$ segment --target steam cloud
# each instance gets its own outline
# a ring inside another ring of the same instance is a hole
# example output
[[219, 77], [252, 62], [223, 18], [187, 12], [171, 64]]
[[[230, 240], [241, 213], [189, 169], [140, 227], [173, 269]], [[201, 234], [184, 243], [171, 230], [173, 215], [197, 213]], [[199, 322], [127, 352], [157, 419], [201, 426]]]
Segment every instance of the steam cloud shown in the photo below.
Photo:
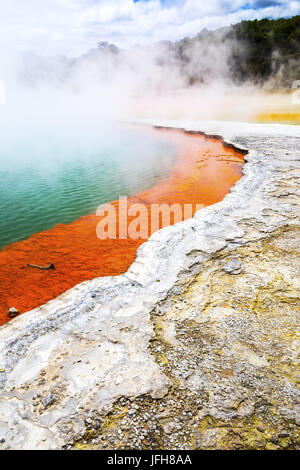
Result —
[[[276, 74], [265, 83], [254, 83], [250, 80], [238, 83], [232, 65], [232, 55], [236, 52], [247, 61], [247, 44], [228, 35], [229, 28], [223, 28], [214, 32], [204, 31], [195, 39], [187, 38], [179, 42], [163, 41], [151, 46], [136, 46], [122, 50], [109, 43], [102, 43], [82, 56], [75, 58], [60, 56], [45, 57], [29, 52], [14, 54], [6, 48], [1, 50], [0, 77], [7, 85], [7, 105], [0, 108], [0, 125], [19, 129], [32, 127], [35, 131], [41, 127], [73, 128], [75, 134], [80, 130], [93, 129], [97, 132], [111, 121], [129, 117], [171, 119], [228, 119], [245, 120], [259, 112], [259, 107], [265, 105], [262, 90], [282, 83], [284, 76], [289, 81], [293, 77], [286, 77], [286, 67], [277, 67]], [[274, 52], [274, 63], [281, 60], [280, 55]]]

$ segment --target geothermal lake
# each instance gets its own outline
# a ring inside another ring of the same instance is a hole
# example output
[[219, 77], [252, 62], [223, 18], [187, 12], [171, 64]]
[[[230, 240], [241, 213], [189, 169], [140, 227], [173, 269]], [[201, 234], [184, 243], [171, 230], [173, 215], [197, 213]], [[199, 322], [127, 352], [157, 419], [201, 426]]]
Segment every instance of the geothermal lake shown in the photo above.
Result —
[[[191, 134], [178, 130], [154, 129], [144, 126], [124, 126], [113, 129], [101, 129], [89, 135], [85, 132], [66, 136], [64, 132], [54, 139], [49, 136], [43, 140], [39, 134], [33, 142], [20, 139], [8, 145], [2, 145], [0, 170], [2, 215], [1, 219], [0, 280], [0, 325], [9, 321], [8, 310], [14, 306], [21, 314], [41, 305], [63, 293], [80, 282], [102, 276], [110, 276], [124, 273], [135, 259], [138, 248], [146, 239], [121, 238], [100, 240], [95, 232], [100, 219], [95, 213], [96, 207], [104, 202], [113, 201], [116, 212], [120, 214], [120, 207], [117, 200], [119, 196], [129, 196], [128, 205], [143, 203], [150, 215], [152, 204], [191, 204], [194, 213], [198, 204], [205, 206], [221, 201], [242, 174], [243, 153], [226, 146], [221, 140]], [[28, 264], [45, 266], [53, 262], [56, 268], [47, 271], [34, 268]]]
[[120, 196], [129, 196], [154, 185], [158, 181], [166, 176], [178, 152], [178, 148], [162, 134], [151, 130], [120, 125], [106, 128], [99, 126], [98, 132], [71, 133], [65, 132], [39, 132], [34, 137], [18, 130], [13, 135], [3, 136], [0, 145], [0, 202], [1, 208], [0, 231], [0, 249], [4, 246], [27, 238], [32, 234], [50, 229], [60, 223], [67, 224], [86, 214], [93, 213], [100, 204], [116, 199]]

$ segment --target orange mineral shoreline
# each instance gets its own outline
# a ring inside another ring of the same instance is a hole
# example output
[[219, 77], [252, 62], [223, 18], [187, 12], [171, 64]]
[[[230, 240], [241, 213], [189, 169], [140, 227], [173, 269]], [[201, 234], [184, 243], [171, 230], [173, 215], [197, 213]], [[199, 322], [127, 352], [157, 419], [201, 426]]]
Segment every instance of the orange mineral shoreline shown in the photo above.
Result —
[[[145, 240], [118, 239], [114, 240], [99, 240], [96, 234], [96, 227], [101, 218], [95, 215], [87, 215], [67, 225], [60, 224], [47, 231], [35, 234], [28, 239], [8, 246], [0, 250], [0, 325], [9, 321], [8, 310], [14, 306], [21, 314], [53, 299], [80, 282], [102, 276], [117, 275], [124, 273], [135, 259], [137, 249]], [[153, 203], [184, 204], [193, 204], [193, 213], [196, 209], [196, 204], [211, 205], [223, 199], [233, 185], [241, 178], [244, 153], [227, 146], [219, 139], [177, 130], [156, 130], [173, 141], [180, 150], [179, 157], [170, 171], [170, 175], [151, 188], [147, 189], [128, 199], [128, 205], [141, 201], [148, 206]], [[53, 261], [56, 269], [45, 271], [26, 266], [29, 264], [46, 265]], [[114, 205], [117, 212], [119, 203], [115, 200]]]

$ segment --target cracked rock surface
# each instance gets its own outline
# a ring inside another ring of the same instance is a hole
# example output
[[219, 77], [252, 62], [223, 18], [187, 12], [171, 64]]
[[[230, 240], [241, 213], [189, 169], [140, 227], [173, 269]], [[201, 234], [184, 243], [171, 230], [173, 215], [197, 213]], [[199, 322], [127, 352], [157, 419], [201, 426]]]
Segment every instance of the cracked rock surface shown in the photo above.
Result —
[[299, 365], [299, 187], [300, 127], [292, 126], [213, 122], [147, 122], [154, 125], [173, 126], [220, 136], [228, 143], [247, 150], [242, 178], [221, 202], [197, 212], [193, 218], [155, 233], [138, 251], [136, 260], [126, 274], [116, 277], [99, 278], [80, 284], [46, 305], [22, 315], [0, 328], [0, 449], [57, 449], [62, 448], [133, 449], [260, 449], [300, 448], [299, 427], [300, 422]]

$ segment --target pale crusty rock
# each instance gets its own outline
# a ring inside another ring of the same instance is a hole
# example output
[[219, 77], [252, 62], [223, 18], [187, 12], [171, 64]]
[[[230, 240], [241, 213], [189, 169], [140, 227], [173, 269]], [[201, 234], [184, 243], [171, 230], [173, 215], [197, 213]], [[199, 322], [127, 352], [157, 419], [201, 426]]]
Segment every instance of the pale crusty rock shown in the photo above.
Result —
[[[182, 128], [222, 136], [226, 142], [249, 151], [245, 159], [242, 178], [221, 202], [200, 211], [191, 219], [155, 233], [138, 251], [136, 260], [125, 275], [98, 279], [80, 284], [53, 301], [15, 319], [0, 329], [0, 449], [56, 449], [71, 445], [101, 448], [244, 448], [297, 448], [297, 426], [299, 422], [299, 397], [296, 375], [299, 345], [297, 334], [297, 297], [299, 293], [299, 271], [297, 267], [297, 227], [299, 223], [299, 185], [300, 127], [290, 126], [213, 122], [147, 122], [156, 125]], [[234, 260], [241, 264], [229, 274], [224, 267]]]
[[[0, 331], [1, 351], [0, 362], [4, 372], [0, 376], [2, 390], [0, 404], [0, 439], [5, 438], [5, 447], [16, 448], [54, 449], [80, 438], [85, 431], [85, 419], [96, 410], [100, 413], [111, 408], [113, 401], [122, 396], [133, 397], [146, 393], [154, 397], [164, 396], [168, 389], [169, 382], [147, 349], [154, 328], [150, 322], [149, 311], [157, 300], [156, 296], [130, 281], [124, 275], [116, 278], [105, 278], [81, 284], [48, 304], [20, 317], [19, 321], [5, 325]], [[76, 418], [71, 426], [69, 417], [74, 414]]]

